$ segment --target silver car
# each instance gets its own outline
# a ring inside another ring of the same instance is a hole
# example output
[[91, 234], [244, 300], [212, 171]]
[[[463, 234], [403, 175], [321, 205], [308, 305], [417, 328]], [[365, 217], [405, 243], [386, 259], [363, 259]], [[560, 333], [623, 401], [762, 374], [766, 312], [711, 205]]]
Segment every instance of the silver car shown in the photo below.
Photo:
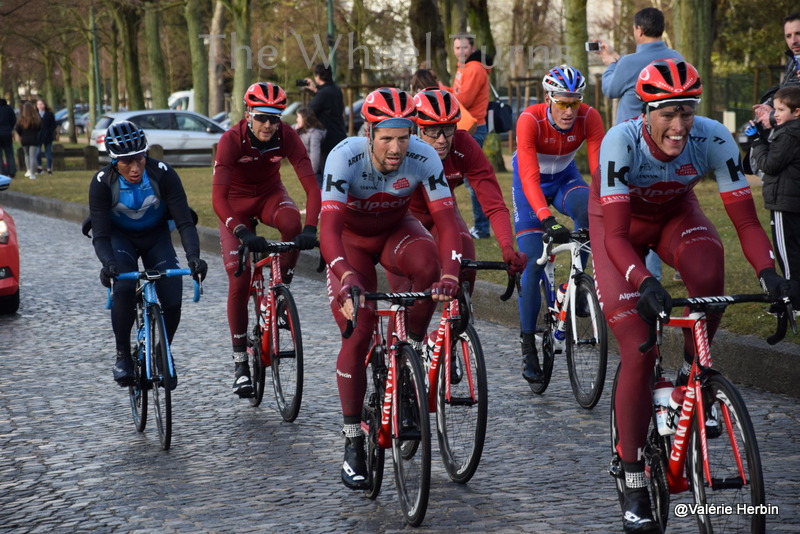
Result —
[[105, 147], [105, 132], [111, 123], [129, 120], [144, 130], [149, 146], [160, 145], [164, 150], [163, 160], [174, 166], [210, 166], [212, 162], [212, 149], [225, 131], [222, 127], [210, 119], [195, 112], [165, 109], [161, 110], [145, 110], [109, 113], [103, 115], [91, 133], [92, 142], [99, 149], [101, 161], [109, 161]]

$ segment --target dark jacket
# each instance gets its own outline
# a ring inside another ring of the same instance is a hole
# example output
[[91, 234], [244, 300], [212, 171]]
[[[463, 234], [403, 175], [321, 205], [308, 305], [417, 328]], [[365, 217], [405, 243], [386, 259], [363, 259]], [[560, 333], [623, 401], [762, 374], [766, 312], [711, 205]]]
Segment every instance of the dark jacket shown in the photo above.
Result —
[[800, 213], [800, 119], [788, 122], [776, 129], [769, 142], [760, 138], [753, 142], [751, 149], [751, 162], [755, 169], [764, 173], [762, 177], [763, 183], [762, 191], [765, 203], [765, 208], [775, 211], [782, 211], [796, 213]]
[[17, 118], [13, 108], [9, 104], [0, 105], [0, 135], [11, 135], [16, 124]]
[[[187, 259], [192, 256], [199, 257], [199, 239], [181, 180], [173, 168], [166, 163], [147, 157], [146, 172], [153, 188], [157, 189], [159, 198], [167, 203], [163, 221], [157, 227], [146, 231], [146, 233], [161, 231], [169, 232], [168, 220], [173, 219], [179, 232]], [[89, 191], [89, 203], [91, 223], [92, 240], [97, 256], [104, 265], [114, 258], [111, 237], [113, 227], [111, 212], [112, 208], [119, 199], [119, 174], [112, 165], [105, 165], [92, 179]]]
[[318, 90], [309, 103], [309, 107], [314, 111], [318, 118], [325, 128], [326, 134], [321, 147], [322, 160], [324, 161], [330, 151], [341, 141], [346, 138], [346, 134], [344, 122], [344, 103], [342, 91], [335, 83], [331, 82], [318, 86]]
[[56, 122], [54, 115], [51, 111], [45, 111], [41, 118], [41, 127], [39, 135], [39, 144], [42, 145], [52, 143], [55, 139]]
[[41, 129], [40, 127], [24, 129], [18, 123], [15, 128], [20, 138], [20, 144], [23, 146], [38, 146], [39, 134]]

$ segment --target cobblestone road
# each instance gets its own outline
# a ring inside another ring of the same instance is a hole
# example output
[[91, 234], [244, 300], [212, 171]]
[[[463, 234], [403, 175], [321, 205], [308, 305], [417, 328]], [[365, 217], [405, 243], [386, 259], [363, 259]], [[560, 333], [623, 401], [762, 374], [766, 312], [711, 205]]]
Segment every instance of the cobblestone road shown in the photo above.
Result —
[[[0, 532], [393, 532], [409, 530], [399, 513], [388, 460], [385, 489], [375, 502], [344, 488], [339, 481], [342, 442], [333, 366], [339, 338], [327, 306], [322, 282], [297, 278], [292, 288], [299, 306], [306, 350], [306, 385], [300, 417], [292, 425], [282, 422], [269, 395], [258, 409], [228, 393], [232, 375], [224, 307], [226, 284], [219, 257], [209, 257], [210, 273], [201, 302], [184, 304], [183, 321], [174, 344], [181, 384], [174, 394], [173, 449], [162, 453], [153, 426], [138, 434], [132, 424], [127, 395], [110, 380], [114, 348], [103, 289], [97, 281], [98, 264], [89, 241], [80, 235], [78, 225], [19, 211], [15, 213], [22, 251], [22, 305], [16, 317], [0, 317]], [[606, 469], [608, 461], [608, 394], [590, 413], [578, 408], [571, 395], [564, 362], [558, 362], [553, 382], [544, 397], [535, 397], [519, 375], [517, 333], [503, 326], [477, 321], [487, 359], [490, 391], [489, 428], [483, 460], [474, 479], [463, 487], [449, 481], [435, 450], [429, 511], [419, 532], [508, 532], [565, 533], [621, 531], [617, 499]], [[800, 527], [800, 400], [749, 388], [741, 388], [756, 425], [764, 465], [768, 502], [778, 507], [779, 513], [769, 517], [768, 532], [796, 533]], [[696, 532], [693, 520], [671, 517], [670, 532]]]

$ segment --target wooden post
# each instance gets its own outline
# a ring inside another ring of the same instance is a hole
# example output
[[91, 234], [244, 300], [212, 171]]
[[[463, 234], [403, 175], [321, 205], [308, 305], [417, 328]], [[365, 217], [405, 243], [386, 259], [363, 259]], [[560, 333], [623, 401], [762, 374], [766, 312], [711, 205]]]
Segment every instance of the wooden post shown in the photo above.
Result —
[[164, 155], [164, 150], [162, 146], [156, 144], [149, 147], [148, 153], [149, 157], [154, 159], [163, 161]]
[[94, 170], [100, 168], [99, 161], [99, 151], [97, 147], [92, 145], [88, 145], [83, 148], [84, 170]]
[[53, 171], [66, 171], [65, 158], [65, 149], [63, 145], [58, 143], [52, 145], [53, 167]]

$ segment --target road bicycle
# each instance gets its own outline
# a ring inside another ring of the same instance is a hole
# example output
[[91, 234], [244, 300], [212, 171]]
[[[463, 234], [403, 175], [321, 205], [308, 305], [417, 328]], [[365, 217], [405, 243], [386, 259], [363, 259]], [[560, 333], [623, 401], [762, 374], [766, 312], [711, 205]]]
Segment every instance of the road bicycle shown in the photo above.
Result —
[[[369, 483], [365, 495], [372, 500], [378, 497], [382, 486], [385, 456], [385, 450], [391, 447], [394, 466], [395, 483], [400, 504], [406, 523], [418, 527], [424, 519], [427, 510], [430, 487], [431, 459], [431, 439], [424, 371], [418, 354], [407, 341], [407, 310], [417, 299], [430, 299], [430, 291], [422, 292], [364, 293], [365, 300], [383, 300], [392, 302], [390, 309], [375, 309], [376, 319], [372, 343], [366, 355], [367, 386], [362, 413], [362, 429], [366, 435], [365, 444]], [[342, 334], [346, 339], [356, 327], [360, 291], [353, 287], [354, 316]], [[382, 333], [382, 321], [386, 319], [386, 332]]]
[[[436, 413], [437, 433], [440, 453], [448, 475], [455, 483], [467, 483], [473, 476], [481, 459], [486, 431], [488, 406], [487, 375], [483, 351], [478, 334], [472, 323], [472, 313], [467, 284], [465, 282], [459, 297], [444, 305], [438, 328], [426, 347], [424, 365], [426, 370], [427, 384], [436, 386], [428, 388], [428, 405], [430, 413]], [[507, 270], [508, 266], [503, 262], [479, 261], [462, 259], [461, 269], [486, 269]], [[508, 287], [500, 299], [505, 302], [512, 296], [518, 277], [509, 275]]]
[[[705, 314], [712, 311], [721, 313], [729, 304], [771, 302], [765, 294], [739, 295], [673, 299], [673, 307], [687, 306], [691, 312], [682, 317], [670, 317], [668, 327], [689, 329], [693, 334], [697, 355], [692, 364], [687, 383], [673, 399], [683, 397], [682, 404], [677, 403], [665, 419], [669, 428], [666, 435], [659, 434], [656, 410], [654, 406], [644, 449], [645, 473], [655, 518], [664, 532], [669, 516], [670, 495], [691, 490], [695, 506], [688, 511], [696, 517], [700, 533], [765, 532], [765, 494], [760, 455], [753, 425], [744, 401], [736, 387], [712, 366]], [[621, 503], [625, 486], [625, 476], [620, 460], [614, 398], [617, 386], [618, 373], [613, 384], [610, 420], [612, 455], [609, 471], [614, 478]], [[769, 344], [775, 344], [785, 336], [788, 322], [797, 333], [791, 305], [787, 298], [772, 307], [778, 312], [778, 329], [767, 340]], [[658, 321], [649, 339], [639, 347], [642, 352], [660, 344], [663, 324]], [[663, 379], [662, 358], [658, 353], [653, 372], [653, 384]]]
[[[169, 269], [165, 270], [149, 270], [120, 273], [115, 279], [120, 280], [138, 280], [135, 296], [135, 311], [136, 343], [132, 357], [134, 377], [133, 384], [128, 387], [133, 420], [137, 431], [144, 432], [147, 421], [147, 390], [151, 392], [160, 443], [163, 450], [168, 450], [171, 444], [172, 420], [171, 392], [177, 380], [170, 346], [168, 341], [162, 312], [157, 295], [156, 282], [163, 278], [191, 275], [191, 269]], [[195, 279], [193, 301], [198, 302], [202, 293], [202, 285]], [[113, 281], [108, 291], [107, 309], [111, 308], [113, 297]]]
[[[283, 281], [281, 267], [281, 254], [298, 248], [294, 242], [270, 242], [264, 254], [252, 253], [253, 272], [251, 278], [249, 297], [249, 325], [247, 337], [247, 352], [253, 383], [253, 392], [249, 399], [251, 406], [258, 407], [263, 399], [267, 367], [271, 368], [272, 383], [278, 409], [284, 421], [291, 422], [297, 418], [302, 401], [304, 365], [302, 337], [298, 310], [288, 284]], [[248, 251], [247, 246], [241, 245], [238, 250], [239, 264], [234, 276], [240, 276], [246, 267]], [[264, 269], [269, 269], [269, 274], [265, 278]]]
[[[580, 229], [571, 233], [570, 242], [563, 244], [555, 244], [547, 234], [543, 235], [544, 249], [537, 263], [545, 266], [539, 282], [541, 304], [537, 320], [537, 338], [541, 338], [539, 352], [542, 356], [543, 378], [541, 382], [528, 384], [535, 394], [544, 394], [551, 380], [555, 356], [565, 351], [571, 387], [576, 400], [581, 407], [591, 409], [596, 405], [602, 394], [606, 375], [608, 340], [606, 323], [599, 304], [593, 278], [586, 273], [581, 254], [591, 253], [588, 229]], [[556, 255], [567, 251], [570, 263], [566, 282], [558, 284], [555, 277]]]

